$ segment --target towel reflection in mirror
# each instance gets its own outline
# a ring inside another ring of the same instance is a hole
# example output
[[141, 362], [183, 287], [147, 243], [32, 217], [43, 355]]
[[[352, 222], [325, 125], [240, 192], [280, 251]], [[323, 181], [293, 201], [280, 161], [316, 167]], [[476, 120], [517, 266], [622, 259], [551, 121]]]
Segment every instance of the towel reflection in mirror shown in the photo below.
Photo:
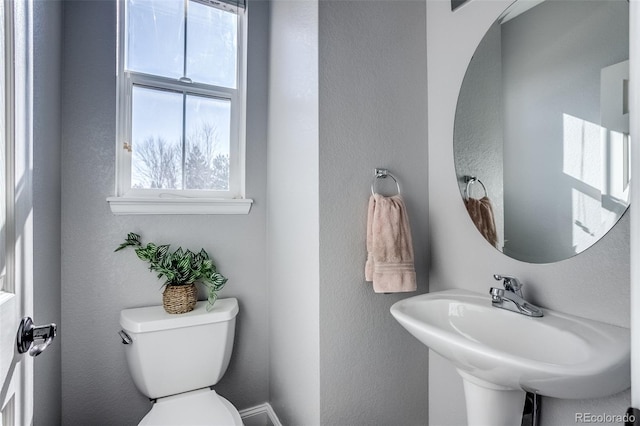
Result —
[[[466, 177], [467, 183], [464, 194], [464, 203], [468, 213], [473, 223], [484, 238], [493, 246], [497, 248], [498, 240], [498, 236], [494, 217], [493, 208], [485, 186], [477, 177], [470, 176]], [[470, 186], [478, 182], [484, 190], [484, 196], [479, 199], [471, 197], [470, 192]]]

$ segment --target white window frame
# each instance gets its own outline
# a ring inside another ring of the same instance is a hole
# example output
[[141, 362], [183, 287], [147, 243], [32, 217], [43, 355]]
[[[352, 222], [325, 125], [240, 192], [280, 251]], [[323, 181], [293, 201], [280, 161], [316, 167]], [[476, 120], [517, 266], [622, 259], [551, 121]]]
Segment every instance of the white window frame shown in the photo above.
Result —
[[[245, 198], [246, 150], [246, 89], [247, 13], [246, 8], [234, 8], [226, 4], [213, 1], [195, 0], [210, 6], [233, 12], [238, 16], [237, 40], [238, 52], [237, 64], [236, 89], [191, 82], [183, 79], [174, 79], [125, 70], [126, 41], [126, 0], [118, 0], [117, 94], [116, 165], [116, 196], [107, 198], [113, 214], [248, 214], [253, 200]], [[230, 161], [229, 168], [229, 191], [174, 189], [131, 189], [132, 164], [131, 139], [132, 92], [134, 86], [227, 100], [231, 103]]]

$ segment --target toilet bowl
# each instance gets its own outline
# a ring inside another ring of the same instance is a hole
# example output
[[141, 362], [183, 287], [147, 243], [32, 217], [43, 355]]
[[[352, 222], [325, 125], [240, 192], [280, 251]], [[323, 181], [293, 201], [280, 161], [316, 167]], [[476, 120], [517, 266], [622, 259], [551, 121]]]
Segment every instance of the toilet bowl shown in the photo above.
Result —
[[208, 388], [157, 399], [150, 412], [140, 421], [139, 426], [164, 426], [187, 425], [193, 426], [208, 425], [243, 425], [242, 420], [238, 412], [230, 402], [221, 396], [217, 395], [215, 391]]
[[121, 311], [120, 320], [127, 363], [134, 382], [141, 393], [155, 401], [150, 411], [141, 421], [140, 425], [222, 426], [242, 424], [239, 413], [230, 402], [216, 393], [212, 388], [223, 376], [228, 366], [233, 346], [236, 316], [238, 312], [238, 301], [234, 298], [218, 299], [210, 312], [206, 310], [207, 302], [198, 302], [194, 310], [185, 314], [167, 314], [161, 306], [127, 309]]

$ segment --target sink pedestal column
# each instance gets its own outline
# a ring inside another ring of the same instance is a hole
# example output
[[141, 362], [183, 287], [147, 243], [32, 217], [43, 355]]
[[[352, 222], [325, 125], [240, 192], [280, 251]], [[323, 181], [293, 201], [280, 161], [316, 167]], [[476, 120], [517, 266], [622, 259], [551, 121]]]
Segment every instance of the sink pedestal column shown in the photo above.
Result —
[[467, 413], [467, 421], [469, 426], [507, 426], [520, 425], [524, 406], [526, 393], [522, 390], [518, 389], [516, 390], [493, 384], [474, 377], [462, 371], [458, 370], [463, 379]]

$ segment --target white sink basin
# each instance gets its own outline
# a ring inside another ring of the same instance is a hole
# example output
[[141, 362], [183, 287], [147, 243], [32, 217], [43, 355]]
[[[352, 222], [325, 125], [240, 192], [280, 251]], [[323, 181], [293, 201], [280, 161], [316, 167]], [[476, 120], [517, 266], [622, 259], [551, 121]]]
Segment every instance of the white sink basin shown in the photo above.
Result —
[[630, 387], [630, 329], [543, 309], [544, 317], [534, 318], [491, 306], [491, 296], [459, 289], [455, 289], [411, 297], [395, 303], [391, 308], [391, 313], [401, 325], [428, 347], [452, 362], [466, 381], [489, 389], [527, 391], [558, 398], [581, 399], [605, 397]]

